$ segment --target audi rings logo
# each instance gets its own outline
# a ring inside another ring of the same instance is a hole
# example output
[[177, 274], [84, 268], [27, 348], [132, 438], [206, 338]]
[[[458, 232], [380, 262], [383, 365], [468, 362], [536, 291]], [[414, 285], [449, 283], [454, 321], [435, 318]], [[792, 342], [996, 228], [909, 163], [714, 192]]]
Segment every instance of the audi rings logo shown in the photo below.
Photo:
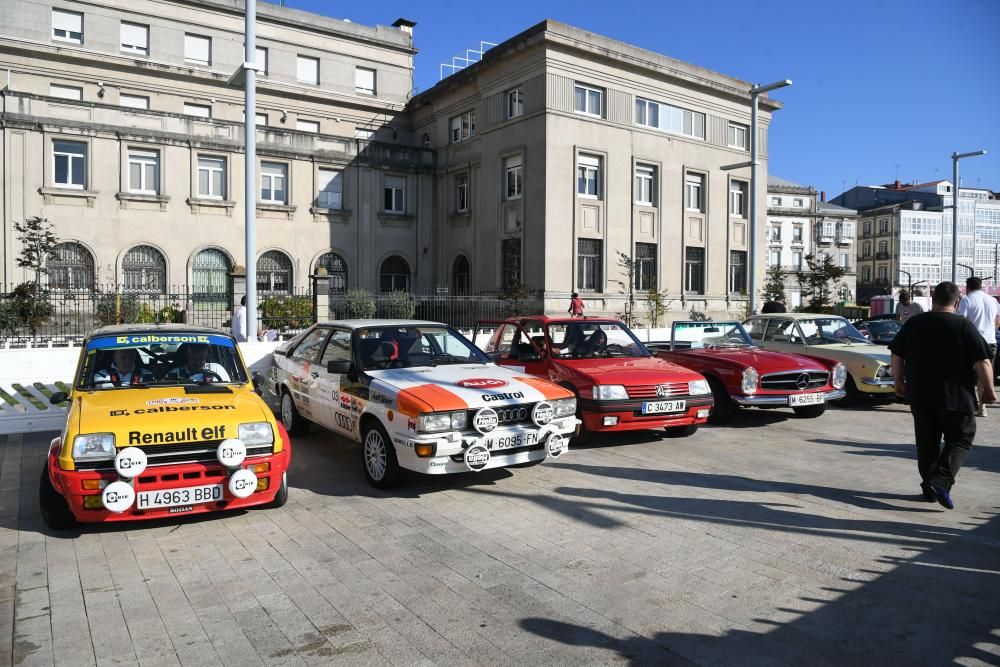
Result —
[[488, 433], [494, 430], [499, 424], [500, 419], [497, 412], [493, 408], [485, 407], [478, 410], [473, 417], [473, 426], [479, 433], [484, 434]]
[[488, 378], [470, 378], [454, 382], [455, 386], [474, 389], [495, 389], [509, 385], [505, 380]]
[[464, 459], [467, 467], [473, 471], [479, 471], [483, 469], [489, 464], [491, 457], [489, 449], [485, 446], [481, 444], [471, 445], [465, 452]]
[[796, 386], [800, 389], [804, 389], [808, 387], [810, 382], [810, 376], [806, 373], [802, 373], [797, 377], [796, 382]]
[[503, 424], [520, 422], [526, 419], [528, 415], [528, 409], [525, 407], [513, 407], [509, 408], [501, 408], [496, 410], [499, 423]]
[[548, 402], [543, 401], [536, 404], [532, 410], [532, 421], [539, 426], [543, 426], [551, 422], [554, 417], [554, 410]]
[[666, 397], [670, 395], [670, 390], [668, 385], [658, 385], [656, 388], [656, 393], [657, 397], [662, 398]]

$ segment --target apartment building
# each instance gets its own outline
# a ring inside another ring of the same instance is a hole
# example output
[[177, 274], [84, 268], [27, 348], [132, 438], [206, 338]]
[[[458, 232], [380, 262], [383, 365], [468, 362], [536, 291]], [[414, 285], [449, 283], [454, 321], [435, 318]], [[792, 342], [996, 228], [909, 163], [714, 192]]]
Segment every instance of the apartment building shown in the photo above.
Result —
[[3, 164], [2, 284], [7, 285], [25, 279], [14, 260], [19, 250], [11, 225], [34, 214], [49, 218], [62, 242], [50, 267], [53, 288], [74, 289], [116, 283], [134, 291], [160, 293], [186, 285], [206, 300], [224, 299], [230, 271], [255, 260], [260, 292], [280, 294], [307, 287], [309, 275], [323, 266], [332, 277], [333, 288], [419, 285], [427, 264], [418, 230], [429, 225], [432, 153], [411, 143], [403, 113], [412, 89], [413, 63], [412, 23], [401, 19], [392, 27], [369, 27], [258, 2], [258, 106], [256, 111], [258, 256], [243, 257], [244, 100], [242, 88], [226, 86], [230, 75], [244, 62], [242, 5], [226, 0], [110, 0], [100, 3], [59, 0], [0, 0], [0, 67], [5, 77], [2, 99]]
[[847, 271], [839, 282], [838, 295], [844, 301], [853, 300], [856, 292], [856, 263], [854, 259], [857, 229], [856, 225], [857, 211], [825, 201], [825, 193], [819, 193], [811, 186], [803, 185], [769, 174], [767, 198], [767, 266], [781, 266], [786, 272], [786, 294], [789, 306], [796, 307], [802, 305], [801, 285], [796, 273], [808, 269], [805, 257], [812, 255], [818, 259], [828, 255], [834, 263]]
[[[452, 75], [410, 101], [413, 133], [437, 151], [435, 256], [439, 276], [452, 275], [453, 286], [470, 275], [473, 290], [514, 282], [545, 293], [547, 309], [562, 312], [572, 291], [580, 292], [589, 312], [621, 312], [627, 278], [619, 268], [622, 255], [634, 259], [636, 290], [665, 290], [685, 310], [722, 314], [740, 309], [748, 286], [749, 169], [726, 171], [721, 167], [748, 160], [750, 112], [749, 83], [553, 21], [544, 21], [486, 52], [482, 61]], [[768, 124], [779, 103], [760, 98], [761, 175], [766, 177]], [[760, 178], [757, 201], [762, 211], [767, 182]], [[756, 270], [763, 276], [762, 260]]]

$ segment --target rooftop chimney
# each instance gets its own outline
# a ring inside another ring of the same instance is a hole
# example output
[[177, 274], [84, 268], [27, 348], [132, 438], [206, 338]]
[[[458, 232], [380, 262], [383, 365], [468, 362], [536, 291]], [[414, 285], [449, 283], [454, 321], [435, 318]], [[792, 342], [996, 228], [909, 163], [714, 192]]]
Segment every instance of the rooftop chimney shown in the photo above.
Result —
[[821, 202], [826, 202], [826, 193], [825, 191], [821, 191]]
[[413, 33], [413, 29], [416, 24], [416, 22], [403, 18], [398, 18], [391, 26], [396, 27], [403, 32], [407, 34], [412, 35]]

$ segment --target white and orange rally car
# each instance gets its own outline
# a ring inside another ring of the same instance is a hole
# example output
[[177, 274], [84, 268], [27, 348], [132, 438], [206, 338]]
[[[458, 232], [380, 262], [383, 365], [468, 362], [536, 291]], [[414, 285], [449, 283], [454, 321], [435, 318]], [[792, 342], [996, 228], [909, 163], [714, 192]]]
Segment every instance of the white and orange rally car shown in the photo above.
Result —
[[281, 421], [291, 435], [301, 434], [314, 422], [362, 443], [364, 473], [375, 487], [386, 488], [398, 482], [403, 469], [428, 474], [445, 474], [516, 465], [530, 465], [563, 455], [577, 426], [575, 398], [570, 391], [547, 381], [496, 366], [468, 340], [443, 323], [404, 320], [349, 320], [316, 324], [275, 351], [268, 386], [280, 406]]

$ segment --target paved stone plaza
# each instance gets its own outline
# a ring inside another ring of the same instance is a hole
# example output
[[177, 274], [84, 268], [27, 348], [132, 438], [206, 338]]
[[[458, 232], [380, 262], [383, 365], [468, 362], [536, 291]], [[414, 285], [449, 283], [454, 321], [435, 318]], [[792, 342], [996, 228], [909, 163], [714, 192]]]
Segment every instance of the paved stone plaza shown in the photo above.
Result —
[[0, 438], [0, 664], [95, 664], [568, 664], [979, 664], [1000, 663], [1000, 408], [980, 424], [979, 438], [954, 493], [957, 509], [950, 512], [919, 500], [909, 416], [901, 405], [857, 410], [831, 410], [819, 420], [798, 420], [780, 412], [749, 412], [733, 427], [705, 428], [687, 440], [645, 434], [582, 445], [551, 465], [442, 478], [413, 478], [393, 493], [374, 492], [364, 481], [358, 447], [319, 429], [294, 443], [290, 501], [284, 508], [54, 534], [43, 528], [36, 501], [38, 474], [51, 433]]

